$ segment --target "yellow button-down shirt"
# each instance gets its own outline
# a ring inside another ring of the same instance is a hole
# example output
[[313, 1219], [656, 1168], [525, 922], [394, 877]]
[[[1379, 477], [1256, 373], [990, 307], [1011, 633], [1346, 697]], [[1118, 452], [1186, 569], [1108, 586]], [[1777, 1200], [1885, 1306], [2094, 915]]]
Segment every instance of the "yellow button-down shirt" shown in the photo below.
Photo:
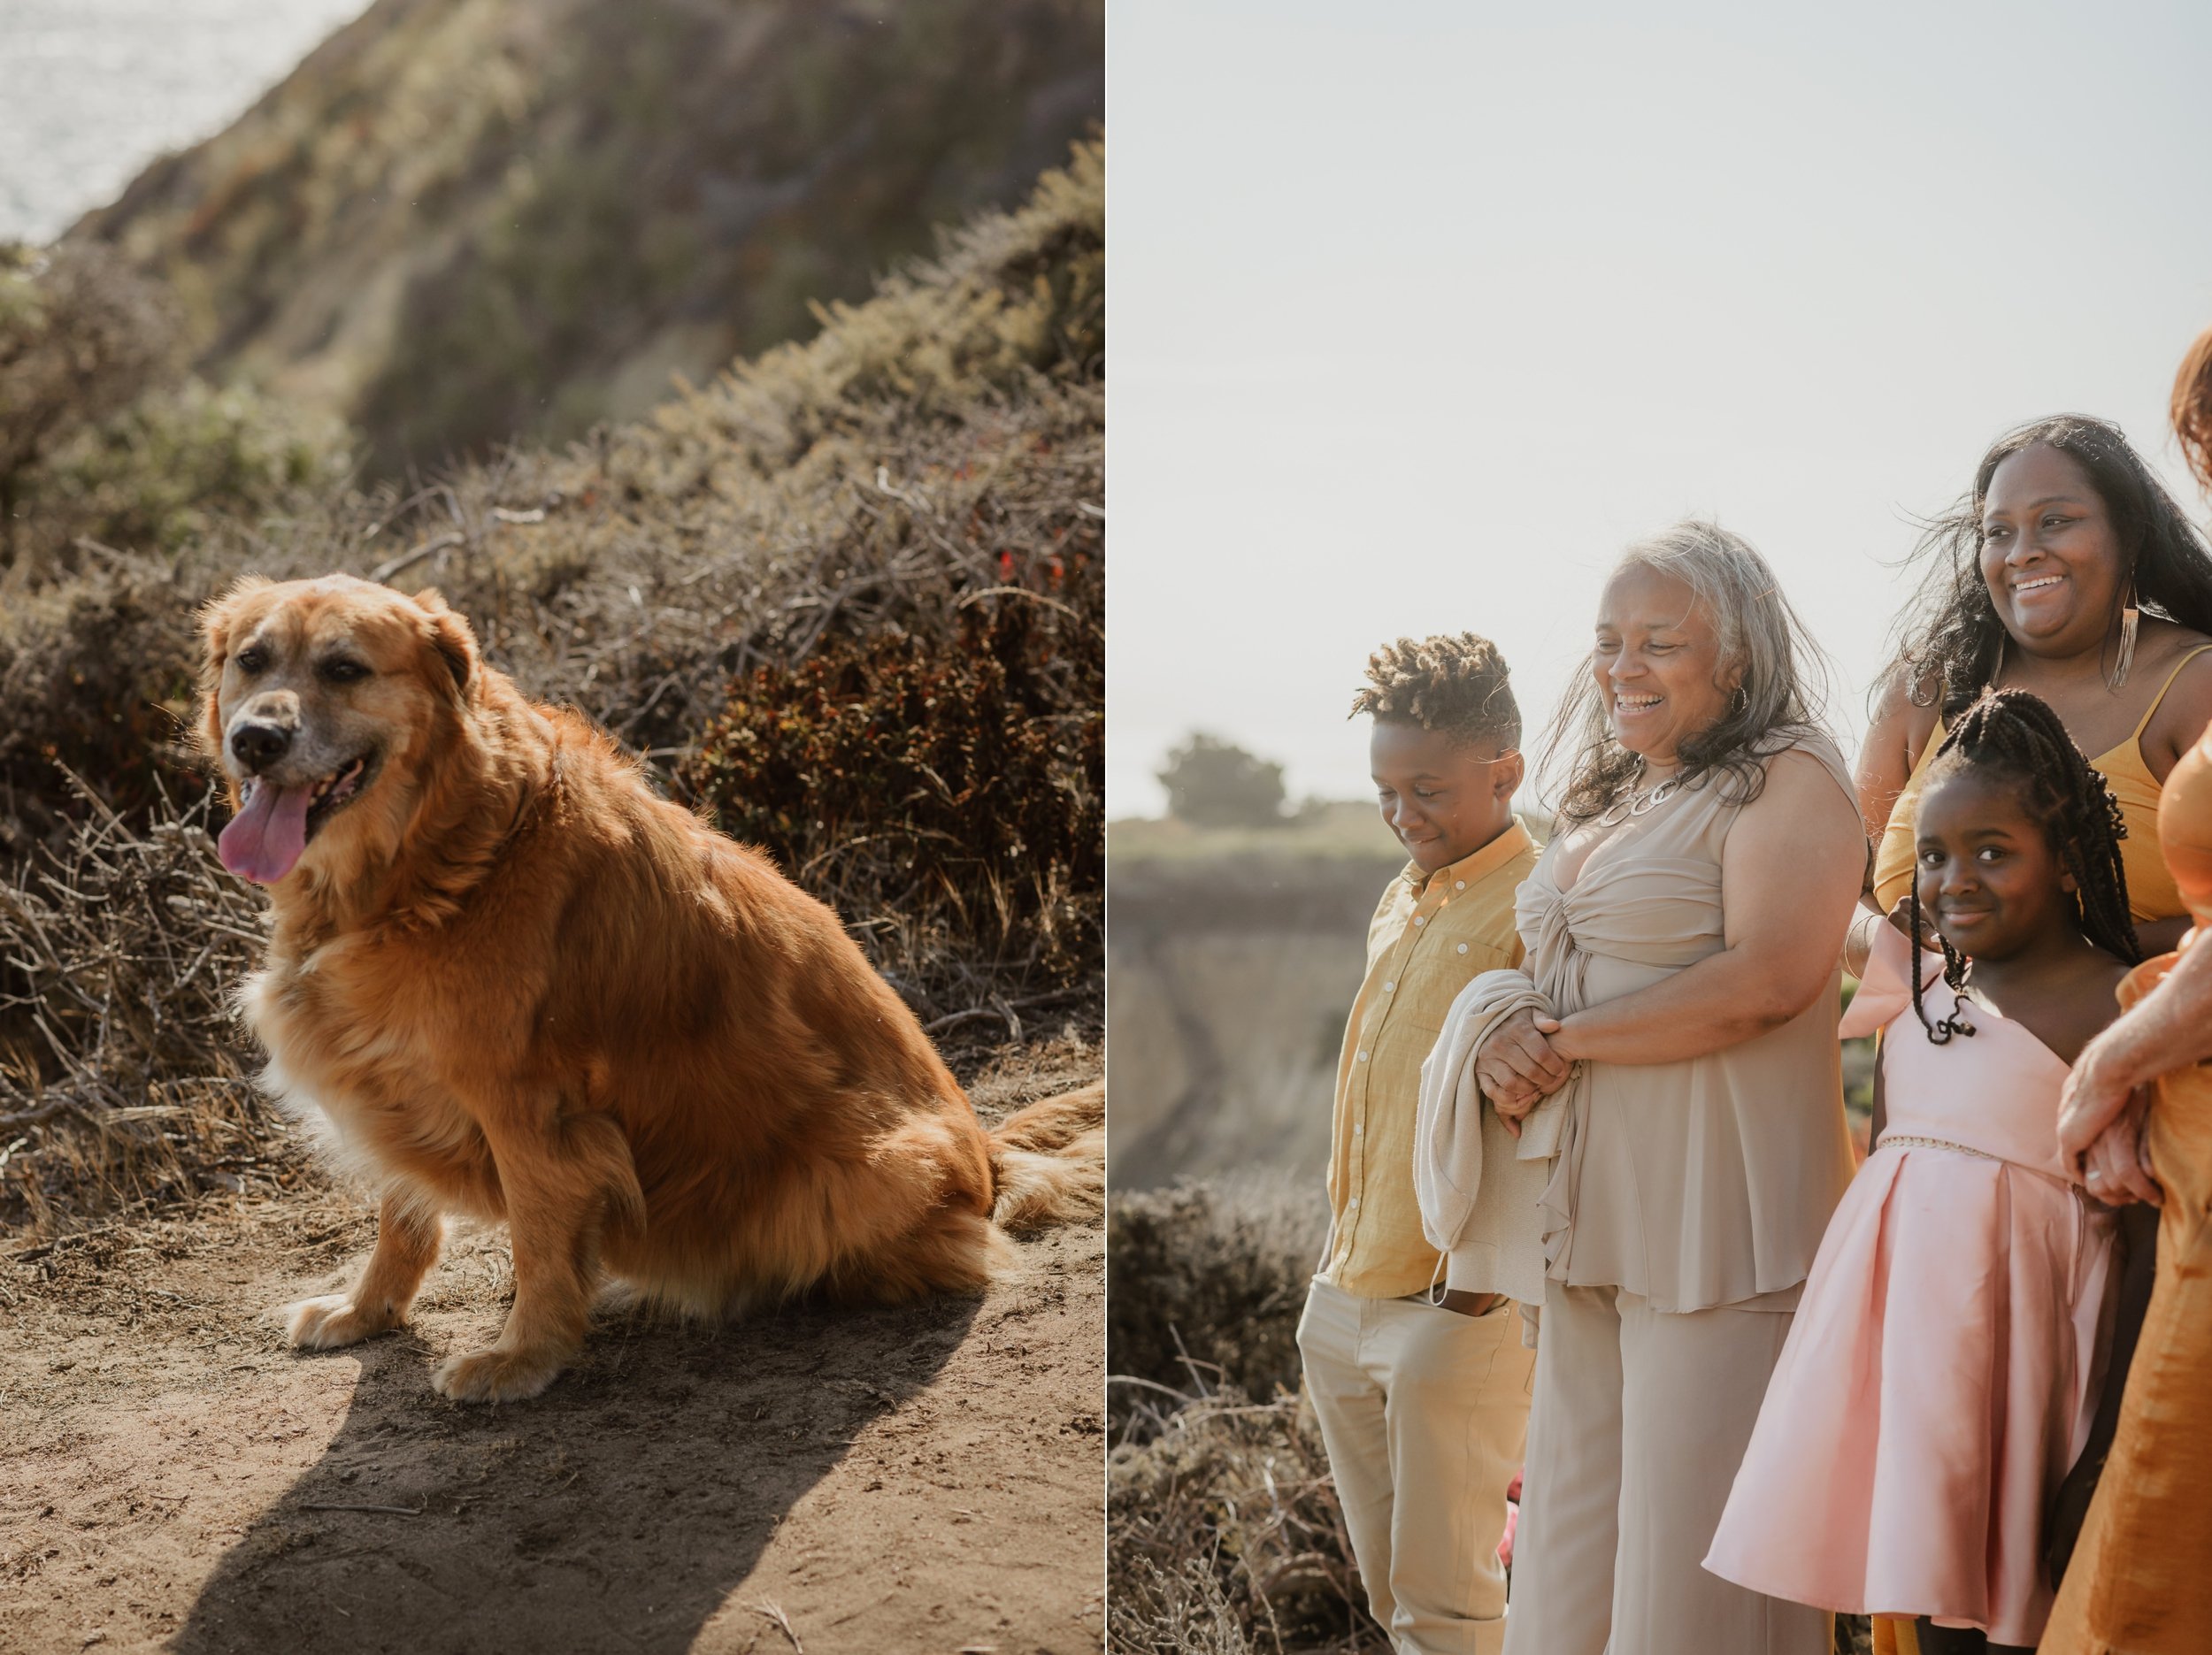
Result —
[[1425, 878], [1412, 864], [1386, 889], [1370, 929], [1366, 977], [1351, 1012], [1340, 1061], [1327, 1186], [1334, 1221], [1325, 1275], [1340, 1291], [1363, 1298], [1397, 1298], [1427, 1288], [1437, 1276], [1440, 1255], [1423, 1237], [1412, 1174], [1420, 1070], [1457, 995], [1478, 973], [1520, 965], [1525, 954], [1515, 928], [1515, 891], [1535, 867], [1538, 847], [1519, 821], [1470, 856]]

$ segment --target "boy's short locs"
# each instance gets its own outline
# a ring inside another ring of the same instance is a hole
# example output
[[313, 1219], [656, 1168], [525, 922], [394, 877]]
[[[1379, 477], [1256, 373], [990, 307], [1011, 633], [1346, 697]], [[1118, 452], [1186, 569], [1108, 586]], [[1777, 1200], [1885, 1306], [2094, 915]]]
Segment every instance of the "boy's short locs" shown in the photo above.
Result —
[[1517, 748], [1521, 734], [1521, 716], [1509, 682], [1509, 670], [1494, 642], [1471, 632], [1420, 639], [1402, 638], [1371, 655], [1367, 667], [1368, 686], [1356, 693], [1350, 712], [1442, 732], [1462, 743], [1494, 742], [1502, 753]]

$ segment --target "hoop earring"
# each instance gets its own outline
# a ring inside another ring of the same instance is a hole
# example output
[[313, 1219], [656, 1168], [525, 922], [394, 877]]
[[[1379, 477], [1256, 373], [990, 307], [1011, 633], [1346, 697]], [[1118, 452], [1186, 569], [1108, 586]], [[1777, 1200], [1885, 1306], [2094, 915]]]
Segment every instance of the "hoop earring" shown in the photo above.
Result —
[[2139, 609], [2134, 579], [2131, 576], [2127, 597], [2121, 611], [2118, 647], [2112, 672], [2106, 679], [2108, 689], [2116, 691], [2124, 686], [2131, 670], [2139, 628]]
[[1748, 694], [1744, 686], [1740, 682], [1733, 691], [1729, 709], [1732, 716], [1739, 716], [1747, 711], [1748, 708]]

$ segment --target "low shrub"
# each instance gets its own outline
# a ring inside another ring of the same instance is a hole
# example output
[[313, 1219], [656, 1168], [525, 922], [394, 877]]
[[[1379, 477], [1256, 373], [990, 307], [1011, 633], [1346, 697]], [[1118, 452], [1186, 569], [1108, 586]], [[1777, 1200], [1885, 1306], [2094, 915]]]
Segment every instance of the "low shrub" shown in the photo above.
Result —
[[1328, 1223], [1318, 1192], [1275, 1173], [1209, 1180], [1116, 1195], [1107, 1214], [1109, 1416], [1116, 1439], [1109, 1455], [1108, 1645], [1116, 1655], [1385, 1649], [1388, 1641], [1368, 1615], [1317, 1424], [1300, 1396], [1295, 1329]]
[[0, 609], [0, 701], [10, 712], [0, 723], [0, 870], [41, 845], [59, 851], [88, 811], [86, 787], [109, 809], [142, 824], [166, 788], [182, 801], [200, 796], [206, 784], [177, 752], [189, 711], [198, 655], [191, 624], [196, 594], [168, 569], [144, 560], [131, 560], [91, 576], [42, 587]]
[[178, 344], [175, 309], [162, 285], [138, 273], [109, 249], [72, 243], [47, 249], [0, 241], [0, 571], [12, 571], [29, 547], [22, 527], [42, 458], [73, 433], [118, 411], [173, 369]]
[[81, 570], [97, 551], [87, 540], [106, 547], [184, 546], [224, 524], [258, 525], [272, 514], [319, 493], [343, 488], [351, 473], [350, 435], [336, 420], [313, 418], [247, 384], [219, 387], [194, 376], [143, 395], [123, 410], [73, 433], [46, 458], [22, 507], [48, 549], [47, 562]]
[[933, 638], [899, 629], [831, 641], [794, 666], [763, 667], [733, 683], [726, 711], [707, 727], [677, 783], [733, 837], [765, 847], [796, 881], [856, 921], [880, 965], [937, 1010], [949, 987], [1038, 1000], [1081, 984], [1096, 969], [1103, 870], [1103, 633], [1058, 595], [1094, 579], [1070, 580], [1062, 569], [1034, 603], [1018, 588], [967, 607], [948, 633]]
[[256, 1183], [289, 1184], [299, 1171], [296, 1152], [274, 1126], [250, 1077], [257, 1062], [230, 1008], [236, 987], [260, 952], [265, 906], [255, 890], [222, 870], [207, 828], [207, 799], [181, 809], [157, 797], [149, 823], [135, 826], [88, 800], [93, 808], [59, 849], [42, 846], [16, 880], [0, 886], [0, 1230], [27, 1226], [43, 1234], [130, 1206], [169, 1202]]
[[1125, 1436], [1142, 1436], [1148, 1428], [1147, 1396], [1222, 1384], [1262, 1399], [1297, 1389], [1302, 1375], [1294, 1331], [1327, 1230], [1327, 1209], [1319, 1191], [1281, 1176], [1256, 1175], [1118, 1194], [1109, 1206], [1108, 1228], [1110, 1415]]
[[1295, 1398], [1254, 1404], [1233, 1387], [1187, 1394], [1148, 1442], [1118, 1444], [1109, 1456], [1108, 1643], [1117, 1655], [1164, 1655], [1189, 1649], [1240, 1655], [1247, 1651], [1385, 1650], [1389, 1643], [1369, 1615], [1316, 1422]]

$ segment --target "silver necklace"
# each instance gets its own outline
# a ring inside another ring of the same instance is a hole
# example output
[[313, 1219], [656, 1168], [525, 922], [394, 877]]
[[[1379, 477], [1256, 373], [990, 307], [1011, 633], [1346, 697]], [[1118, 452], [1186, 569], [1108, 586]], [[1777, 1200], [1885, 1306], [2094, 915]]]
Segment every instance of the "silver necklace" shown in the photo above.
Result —
[[[1632, 791], [1634, 778], [1631, 778], [1630, 790], [1624, 795], [1617, 795], [1616, 801], [1594, 819], [1600, 827], [1612, 827], [1632, 817], [1644, 816], [1674, 795], [1681, 786], [1679, 771], [1642, 792]], [[1635, 778], [1640, 778], [1644, 768], [1640, 761]]]

